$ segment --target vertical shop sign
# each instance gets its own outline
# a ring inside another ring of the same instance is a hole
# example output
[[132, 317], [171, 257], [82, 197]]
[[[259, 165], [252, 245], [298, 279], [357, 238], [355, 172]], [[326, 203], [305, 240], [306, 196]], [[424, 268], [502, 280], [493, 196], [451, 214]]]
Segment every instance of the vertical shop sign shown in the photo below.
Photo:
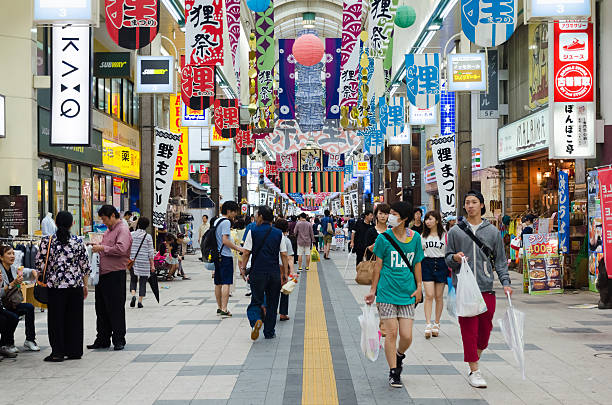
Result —
[[562, 282], [563, 278], [562, 273], [561, 258], [559, 254], [559, 240], [557, 234], [532, 234], [524, 236], [523, 246], [526, 256], [524, 273], [527, 277], [529, 294], [534, 295], [557, 293], [563, 293], [563, 289]]
[[554, 102], [594, 102], [594, 43], [593, 24], [588, 22], [576, 21], [554, 23]]
[[267, 198], [267, 205], [272, 209], [274, 209], [275, 198], [275, 194], [271, 193], [268, 193]]
[[187, 65], [214, 65], [218, 63], [223, 66], [223, 15], [222, 0], [185, 0], [185, 52], [187, 60]]
[[548, 51], [548, 23], [528, 24], [528, 73], [529, 95], [529, 108], [535, 109], [541, 106], [548, 104], [548, 62], [549, 58]]
[[598, 171], [594, 170], [589, 172], [587, 177], [588, 209], [588, 240], [589, 260], [588, 265], [589, 289], [594, 292], [597, 292], [596, 281], [598, 277], [599, 263], [603, 256], [603, 249], [602, 212], [600, 198], [600, 191]]
[[569, 177], [567, 172], [560, 170], [558, 173], [559, 180], [558, 193], [558, 213], [559, 233], [558, 231], [559, 239], [559, 248], [561, 254], [569, 254], [570, 240], [569, 236], [570, 226], [569, 185]]
[[57, 26], [52, 28], [52, 63], [51, 86], [51, 133], [50, 142], [52, 146], [68, 145], [79, 146], [90, 146], [90, 123], [91, 113], [90, 109], [91, 89], [91, 36], [89, 27]]
[[267, 203], [267, 191], [263, 190], [260, 190], [259, 193], [259, 205], [266, 205]]
[[433, 157], [436, 179], [441, 207], [440, 211], [443, 218], [447, 216], [456, 214], [456, 159], [455, 136], [454, 135], [444, 136], [431, 139]]
[[177, 94], [170, 94], [170, 132], [178, 134], [181, 136], [180, 143], [178, 147], [175, 169], [173, 179], [176, 180], [189, 180], [188, 137], [188, 128], [181, 127], [181, 97]]
[[0, 236], [4, 237], [24, 235], [28, 234], [28, 195], [19, 195], [15, 196], [9, 195], [2, 195], [0, 198]]
[[106, 27], [110, 38], [119, 46], [128, 49], [139, 49], [151, 43], [158, 33], [160, 17], [160, 0], [105, 0]]
[[612, 278], [612, 168], [607, 168], [598, 170], [600, 193], [601, 215], [602, 215], [603, 233], [603, 246], [605, 265], [609, 279]]
[[549, 150], [549, 157], [552, 159], [563, 159], [594, 158], [596, 154], [595, 129], [595, 104], [590, 103], [554, 103], [552, 107], [554, 136], [551, 137], [551, 146]]
[[411, 104], [419, 108], [429, 108], [436, 105], [440, 100], [440, 54], [436, 53], [431, 53], [427, 54], [405, 54], [405, 60], [407, 91], [407, 95]]
[[368, 37], [370, 41], [371, 56], [378, 59], [383, 58], [389, 45], [393, 29], [393, 21], [398, 4], [398, 0], [371, 0], [368, 25]]
[[495, 119], [499, 118], [499, 91], [498, 68], [498, 51], [494, 49], [488, 51], [488, 66], [487, 73], [488, 77], [487, 84], [487, 89], [486, 93], [480, 93], [478, 116], [479, 119]]
[[440, 103], [440, 132], [442, 136], [450, 135], [454, 135], [456, 130], [455, 121], [456, 123], [455, 110], [455, 92], [447, 92], [446, 84], [443, 84], [441, 92]]
[[278, 92], [279, 104], [279, 119], [295, 119], [295, 59], [292, 53], [293, 45], [295, 41], [294, 39], [279, 39], [279, 88]]
[[[341, 55], [341, 71], [339, 91], [340, 99], [340, 106], [357, 106], [357, 96], [358, 80], [357, 73], [359, 61], [360, 46], [359, 45], [359, 37], [361, 30], [362, 0], [344, 0], [343, 5], [343, 15], [342, 19], [343, 23], [342, 32]], [[343, 110], [343, 117], [348, 118], [348, 108]]]
[[356, 217], [359, 211], [359, 203], [358, 192], [356, 191], [350, 193], [351, 203], [352, 212], [353, 212]]
[[153, 226], [157, 228], [163, 228], [166, 221], [166, 214], [172, 183], [174, 170], [177, 158], [179, 146], [181, 139], [181, 134], [176, 134], [159, 128], [155, 128], [155, 146], [154, 165], [153, 169], [154, 175], [154, 196], [153, 219]]
[[517, 0], [461, 0], [461, 24], [463, 32], [468, 40], [482, 47], [495, 47], [509, 40], [513, 33], [517, 22]]
[[350, 196], [348, 193], [344, 193], [343, 196], [343, 202], [345, 213], [345, 215], [350, 216], [352, 212], [351, 207], [351, 201]]

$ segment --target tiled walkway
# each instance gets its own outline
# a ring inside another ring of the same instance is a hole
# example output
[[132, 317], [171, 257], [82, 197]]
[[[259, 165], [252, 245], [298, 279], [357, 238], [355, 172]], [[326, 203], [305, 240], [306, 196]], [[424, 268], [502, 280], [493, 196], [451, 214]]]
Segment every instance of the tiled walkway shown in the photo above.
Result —
[[[360, 352], [360, 328], [357, 320], [367, 288], [354, 283], [354, 262], [345, 270], [346, 254], [332, 253], [333, 260], [320, 262], [317, 269], [302, 275], [298, 287], [290, 297], [290, 320], [277, 324], [277, 339], [251, 342], [246, 310], [249, 301], [243, 281], [239, 281], [229, 305], [234, 317], [222, 320], [215, 315], [216, 307], [211, 276], [193, 256], [188, 256], [186, 270], [193, 280], [162, 283], [160, 304], [147, 295], [144, 309], [127, 308], [128, 344], [123, 352], [86, 350], [83, 360], [52, 364], [41, 361], [49, 352], [46, 327], [46, 314], [36, 312], [38, 340], [43, 353], [21, 353], [16, 360], [0, 361], [0, 404], [288, 404], [558, 404], [609, 404], [612, 392], [612, 312], [593, 309], [570, 309], [571, 305], [596, 302], [598, 296], [587, 292], [533, 298], [516, 291], [514, 304], [526, 314], [526, 332], [527, 380], [522, 380], [511, 352], [505, 345], [498, 328], [494, 329], [489, 349], [484, 353], [481, 368], [490, 388], [478, 391], [467, 385], [458, 325], [444, 311], [441, 336], [427, 341], [422, 337], [424, 326], [422, 306], [417, 310], [414, 332], [414, 344], [407, 354], [403, 378], [406, 389], [390, 389], [387, 384], [388, 370], [383, 352], [376, 362], [369, 362]], [[90, 294], [85, 307], [85, 343], [92, 342], [95, 334], [94, 294]], [[506, 300], [498, 294], [496, 319], [501, 317], [506, 307]], [[23, 324], [15, 335], [18, 343], [24, 340]], [[514, 284], [520, 287], [520, 276], [513, 273]]]

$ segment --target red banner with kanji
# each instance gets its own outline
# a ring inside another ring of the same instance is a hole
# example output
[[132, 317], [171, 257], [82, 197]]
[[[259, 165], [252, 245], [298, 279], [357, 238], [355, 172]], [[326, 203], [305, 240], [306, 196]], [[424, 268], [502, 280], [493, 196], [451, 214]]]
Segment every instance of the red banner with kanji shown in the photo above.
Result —
[[232, 138], [236, 136], [239, 128], [239, 114], [238, 99], [216, 99], [214, 103], [214, 116], [215, 126], [223, 138]]
[[185, 47], [188, 64], [197, 65], [214, 65], [217, 63], [223, 65], [223, 4], [221, 0], [185, 0]]
[[160, 13], [160, 7], [159, 0], [105, 0], [106, 29], [111, 39], [119, 46], [128, 49], [139, 49], [151, 43], [158, 33]]
[[190, 108], [196, 110], [202, 110], [207, 108], [213, 103], [215, 95], [215, 66], [209, 65], [184, 65], [185, 57], [181, 55], [181, 97], [184, 103]]
[[251, 130], [247, 125], [244, 129], [242, 128], [238, 130], [238, 133], [234, 140], [235, 141], [236, 151], [242, 155], [250, 155], [254, 150], [256, 146], [256, 140], [252, 138]]
[[600, 201], [603, 231], [603, 245], [605, 265], [608, 274], [608, 278], [612, 278], [612, 168], [607, 168], [598, 170], [599, 183], [600, 187]]

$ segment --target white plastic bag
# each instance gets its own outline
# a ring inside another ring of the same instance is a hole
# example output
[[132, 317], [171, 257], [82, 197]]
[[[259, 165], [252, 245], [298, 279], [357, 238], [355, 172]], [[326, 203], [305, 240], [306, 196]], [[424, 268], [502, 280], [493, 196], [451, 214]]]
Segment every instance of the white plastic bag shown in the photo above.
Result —
[[361, 349], [366, 358], [374, 362], [377, 360], [381, 346], [382, 336], [379, 327], [379, 318], [377, 309], [372, 305], [365, 304], [362, 310], [362, 315], [358, 317], [361, 327]]
[[456, 307], [456, 312], [459, 317], [474, 317], [487, 311], [487, 307], [479, 288], [474, 274], [469, 266], [466, 258], [463, 258], [460, 272], [457, 276]]
[[89, 278], [89, 283], [94, 286], [98, 285], [99, 277], [99, 264], [100, 260], [99, 253], [93, 253], [90, 262], [91, 272]]

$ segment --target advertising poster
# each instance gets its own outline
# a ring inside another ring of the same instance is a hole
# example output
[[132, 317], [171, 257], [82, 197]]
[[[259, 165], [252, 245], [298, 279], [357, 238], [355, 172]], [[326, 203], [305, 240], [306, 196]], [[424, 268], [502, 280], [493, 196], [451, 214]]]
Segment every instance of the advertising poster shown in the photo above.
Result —
[[612, 168], [607, 168], [598, 170], [599, 187], [599, 191], [603, 230], [603, 250], [606, 270], [609, 278], [612, 278]]
[[322, 150], [318, 149], [302, 149], [299, 154], [299, 170], [303, 172], [317, 172], [322, 171]]
[[448, 54], [448, 91], [452, 92], [457, 91], [486, 91], [487, 80], [485, 54], [483, 53], [475, 53], [471, 54]]
[[182, 105], [181, 100], [181, 96], [177, 94], [170, 94], [170, 132], [178, 134], [181, 134], [181, 138], [179, 146], [173, 180], [189, 180], [188, 137], [188, 128], [181, 128], [181, 116], [182, 114], [181, 109]]
[[456, 214], [456, 199], [455, 192], [456, 170], [456, 163], [455, 136], [451, 135], [431, 139], [433, 158], [438, 191], [440, 198], [440, 212], [443, 218], [447, 216]]
[[602, 214], [599, 193], [599, 179], [597, 169], [588, 173], [587, 180], [588, 204], [588, 228], [589, 242], [588, 246], [589, 256], [588, 268], [589, 290], [597, 292], [595, 285], [598, 274], [598, 266], [599, 262], [603, 257], [603, 239]]
[[91, 232], [93, 229], [92, 208], [91, 203], [92, 184], [91, 178], [81, 178], [81, 198], [82, 204], [81, 208], [82, 226], [82, 233]]
[[555, 232], [550, 234], [532, 234], [523, 236], [523, 245], [525, 253], [525, 272], [527, 273], [529, 284], [529, 294], [534, 295], [557, 293], [563, 293], [562, 276], [562, 263], [558, 248], [558, 237]]
[[2, 195], [0, 198], [0, 236], [4, 237], [24, 235], [28, 235], [28, 197], [25, 195], [10, 196], [12, 195]]
[[529, 108], [535, 109], [548, 103], [548, 23], [528, 24], [528, 72], [529, 94]]

